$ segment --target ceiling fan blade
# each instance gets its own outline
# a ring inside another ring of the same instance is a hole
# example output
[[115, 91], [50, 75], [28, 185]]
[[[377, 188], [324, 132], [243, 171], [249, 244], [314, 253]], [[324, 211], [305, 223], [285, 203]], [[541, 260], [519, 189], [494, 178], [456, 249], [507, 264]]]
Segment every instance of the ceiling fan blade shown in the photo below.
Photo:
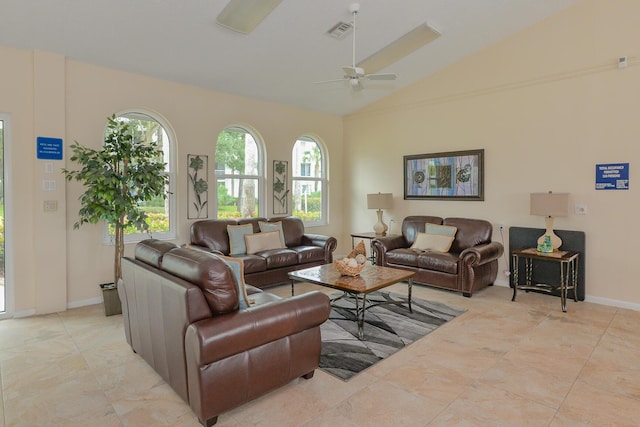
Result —
[[343, 71], [345, 74], [345, 76], [352, 77], [360, 77], [364, 76], [364, 71], [362, 68], [358, 67], [353, 67], [346, 66], [342, 67]]
[[395, 80], [398, 76], [394, 73], [378, 73], [376, 74], [368, 74], [363, 77], [369, 80]]
[[345, 81], [345, 78], [338, 78], [340, 79], [335, 79], [323, 81], [315, 82], [315, 84], [324, 84], [329, 83], [340, 82]]

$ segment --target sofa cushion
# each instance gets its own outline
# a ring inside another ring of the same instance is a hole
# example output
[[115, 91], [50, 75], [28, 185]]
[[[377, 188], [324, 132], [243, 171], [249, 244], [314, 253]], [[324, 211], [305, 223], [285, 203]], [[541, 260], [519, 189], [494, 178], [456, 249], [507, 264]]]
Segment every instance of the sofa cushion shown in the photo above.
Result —
[[176, 244], [156, 239], [147, 239], [138, 243], [135, 248], [135, 259], [143, 262], [157, 268], [161, 268], [163, 257], [169, 250], [179, 247]]
[[300, 264], [315, 262], [325, 262], [325, 251], [323, 247], [313, 246], [299, 246], [295, 247], [289, 248], [297, 253], [298, 261], [299, 265]]
[[295, 265], [296, 265], [298, 260], [297, 253], [292, 250], [284, 248], [285, 249], [277, 249], [262, 251], [256, 254], [266, 259], [266, 266], [267, 270]]
[[450, 253], [434, 252], [417, 253], [417, 267], [424, 269], [452, 274], [458, 274], [458, 257]]
[[425, 223], [438, 224], [442, 224], [443, 219], [439, 217], [420, 215], [416, 215], [414, 216], [408, 216], [403, 220], [402, 227], [402, 234], [408, 246], [413, 245], [418, 232], [425, 232]]
[[270, 222], [260, 221], [259, 223], [260, 231], [263, 232], [278, 231], [279, 233], [282, 245], [281, 247], [285, 247], [285, 241], [284, 234], [282, 226], [282, 221]]
[[416, 267], [418, 263], [418, 253], [415, 251], [408, 248], [398, 248], [390, 251], [386, 253], [386, 258], [388, 263], [391, 264], [403, 265]]
[[201, 220], [193, 223], [190, 229], [190, 243], [196, 245], [204, 247], [213, 250], [219, 251], [225, 254], [230, 254], [229, 239], [227, 228], [228, 225], [237, 225], [237, 220]]
[[485, 220], [464, 218], [446, 218], [443, 222], [444, 225], [454, 226], [457, 228], [456, 237], [449, 252], [455, 253], [459, 253], [468, 248], [491, 242], [493, 230], [493, 227], [491, 223]]
[[240, 225], [227, 225], [227, 233], [228, 231], [230, 249], [229, 254], [232, 255], [236, 255], [245, 254], [246, 250], [245, 235], [254, 234], [253, 225], [249, 224], [244, 224]]
[[255, 255], [246, 255], [241, 255], [233, 257], [235, 258], [240, 258], [243, 260], [244, 266], [245, 275], [248, 274], [265, 271], [267, 269], [267, 265], [266, 261], [263, 256]]
[[299, 246], [302, 244], [302, 239], [305, 233], [304, 225], [301, 219], [296, 217], [291, 216], [284, 218], [278, 218], [270, 219], [269, 222], [274, 222], [281, 221], [285, 240], [285, 244], [287, 248]]
[[250, 300], [247, 293], [246, 286], [244, 279], [244, 262], [242, 258], [237, 258], [225, 256], [217, 255], [222, 259], [230, 266], [235, 276], [236, 282], [238, 288], [239, 302], [239, 308], [242, 309], [248, 308], [251, 304]]
[[250, 255], [263, 251], [274, 249], [280, 249], [284, 247], [280, 235], [280, 231], [271, 231], [267, 232], [263, 232], [254, 234], [248, 234], [244, 236], [246, 245], [246, 253]]
[[418, 251], [448, 252], [455, 237], [451, 236], [438, 234], [418, 233], [418, 234], [413, 244], [410, 249]]
[[162, 264], [162, 269], [167, 272], [190, 282], [200, 287], [211, 310], [215, 314], [222, 314], [237, 311], [239, 307], [238, 287], [232, 269], [221, 259], [215, 255], [206, 252], [188, 248], [175, 248], [165, 254]]

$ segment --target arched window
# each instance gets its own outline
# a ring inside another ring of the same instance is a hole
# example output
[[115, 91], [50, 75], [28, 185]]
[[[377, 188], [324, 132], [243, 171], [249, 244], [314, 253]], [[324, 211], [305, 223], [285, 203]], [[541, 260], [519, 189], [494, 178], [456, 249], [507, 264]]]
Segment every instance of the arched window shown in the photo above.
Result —
[[250, 132], [243, 128], [236, 126], [225, 128], [218, 136], [215, 154], [215, 167], [217, 194], [216, 201], [218, 219], [259, 217], [264, 215], [264, 184], [263, 149], [258, 139]]
[[317, 139], [307, 136], [302, 136], [296, 142], [292, 151], [292, 215], [302, 218], [305, 225], [326, 225], [328, 221], [328, 202], [327, 157], [324, 149]]
[[[157, 115], [151, 112], [136, 110], [131, 110], [117, 114], [117, 119], [129, 122], [137, 132], [143, 135], [143, 143], [150, 142], [157, 144], [162, 147], [165, 172], [169, 178], [168, 194], [166, 198], [159, 197], [141, 204], [140, 208], [148, 215], [149, 233], [144, 233], [132, 228], [125, 230], [125, 242], [136, 242], [151, 237], [159, 239], [175, 239], [176, 235], [175, 190], [175, 137], [169, 125]], [[108, 229], [107, 238], [110, 243], [113, 239], [114, 230]]]

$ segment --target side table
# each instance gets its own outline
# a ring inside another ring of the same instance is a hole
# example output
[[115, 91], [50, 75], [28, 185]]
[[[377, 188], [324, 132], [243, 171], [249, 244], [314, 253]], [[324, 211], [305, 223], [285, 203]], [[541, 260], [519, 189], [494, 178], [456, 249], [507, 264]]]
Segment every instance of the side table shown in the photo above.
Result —
[[394, 236], [396, 235], [387, 234], [384, 236], [378, 235], [374, 232], [359, 232], [361, 233], [355, 232], [357, 233], [351, 233], [352, 249], [355, 247], [355, 240], [356, 238], [360, 239], [364, 239], [369, 241], [369, 245], [370, 255], [368, 258], [372, 264], [376, 264], [376, 258], [373, 249], [371, 245], [372, 240], [378, 237], [385, 237]]
[[[577, 285], [577, 268], [579, 252], [573, 251], [560, 251], [548, 253], [538, 252], [536, 248], [526, 248], [528, 249], [515, 250], [511, 252], [513, 269], [513, 294], [512, 301], [515, 301], [518, 290], [534, 290], [550, 293], [554, 290], [559, 288], [560, 292], [562, 311], [567, 312], [566, 302], [569, 289], [573, 289], [574, 301], [578, 301], [576, 293]], [[560, 281], [559, 285], [541, 284], [532, 283], [532, 277], [534, 261], [553, 262], [558, 263], [560, 268]], [[519, 284], [519, 259], [524, 257], [525, 263], [525, 284]]]

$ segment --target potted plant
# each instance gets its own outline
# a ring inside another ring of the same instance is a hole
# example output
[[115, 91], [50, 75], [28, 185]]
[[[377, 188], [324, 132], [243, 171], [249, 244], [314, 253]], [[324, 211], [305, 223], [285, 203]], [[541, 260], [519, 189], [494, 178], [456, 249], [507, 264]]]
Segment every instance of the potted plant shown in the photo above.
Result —
[[121, 259], [124, 254], [124, 239], [125, 229], [132, 226], [141, 231], [148, 231], [147, 214], [139, 208], [140, 203], [159, 196], [166, 197], [168, 178], [166, 174], [162, 148], [150, 141], [143, 140], [143, 133], [136, 129], [127, 122], [114, 116], [109, 118], [104, 143], [101, 149], [97, 150], [83, 146], [76, 141], [70, 146], [73, 153], [70, 160], [79, 164], [80, 170], [62, 170], [67, 181], [75, 180], [82, 183], [86, 188], [84, 192], [79, 198], [81, 204], [78, 221], [74, 224], [74, 230], [86, 223], [95, 224], [101, 222], [107, 223], [114, 232], [115, 238], [114, 283], [100, 285], [104, 292], [110, 291], [108, 295], [103, 292], [105, 299], [105, 315], [122, 313], [117, 292], [117, 285], [122, 276], [121, 267]]

